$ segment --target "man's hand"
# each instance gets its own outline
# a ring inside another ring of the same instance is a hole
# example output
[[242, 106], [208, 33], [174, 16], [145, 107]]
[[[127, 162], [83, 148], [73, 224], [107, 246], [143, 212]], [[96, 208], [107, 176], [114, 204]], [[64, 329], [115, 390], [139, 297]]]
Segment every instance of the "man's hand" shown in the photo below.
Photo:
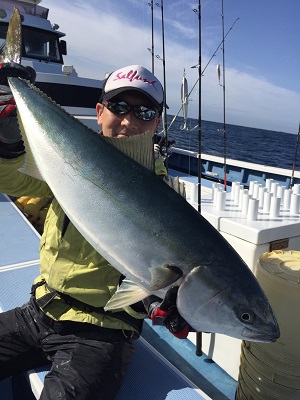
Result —
[[16, 114], [16, 104], [8, 84], [8, 77], [18, 77], [29, 80], [31, 83], [35, 83], [36, 72], [30, 67], [25, 67], [14, 62], [10, 63], [6, 63], [0, 64], [0, 158], [12, 159], [18, 157], [24, 153], [24, 147], [20, 132]]
[[36, 73], [34, 69], [30, 67], [25, 67], [21, 65], [14, 62], [9, 62], [11, 63], [4, 63], [0, 64], [0, 84], [8, 86], [8, 83], [7, 78], [10, 77], [19, 77], [23, 79], [29, 80], [31, 83], [35, 83]]
[[0, 64], [0, 119], [4, 119], [10, 117], [16, 117], [16, 107], [15, 102], [8, 84], [8, 77], [19, 77], [28, 80], [32, 83], [36, 82], [35, 81], [36, 74], [33, 68], [29, 67], [25, 67], [16, 63], [12, 62], [10, 63], [6, 63]]
[[188, 334], [192, 329], [188, 324], [180, 315], [176, 307], [176, 303], [178, 288], [174, 286], [168, 290], [163, 301], [159, 298], [155, 296], [151, 296], [143, 300], [144, 305], [148, 313], [149, 318], [153, 321], [154, 324], [161, 325], [165, 325], [172, 334], [178, 338], [182, 339], [186, 338]]

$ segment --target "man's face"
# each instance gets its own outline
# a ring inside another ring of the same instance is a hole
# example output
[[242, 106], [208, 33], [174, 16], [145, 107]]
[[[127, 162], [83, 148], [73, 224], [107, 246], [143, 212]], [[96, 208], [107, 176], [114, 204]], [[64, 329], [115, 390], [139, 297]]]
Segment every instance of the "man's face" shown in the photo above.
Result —
[[[113, 137], [125, 137], [140, 134], [150, 130], [154, 134], [160, 122], [160, 118], [155, 118], [150, 121], [143, 121], [135, 116], [132, 110], [128, 113], [124, 115], [117, 115], [112, 112], [106, 107], [103, 104], [97, 103], [96, 107], [97, 115], [97, 121], [99, 125], [102, 125], [102, 132], [104, 136]], [[120, 101], [125, 101], [128, 105], [137, 106], [143, 105], [153, 109], [153, 106], [149, 100], [141, 93], [134, 91], [127, 91], [110, 100], [115, 102]]]

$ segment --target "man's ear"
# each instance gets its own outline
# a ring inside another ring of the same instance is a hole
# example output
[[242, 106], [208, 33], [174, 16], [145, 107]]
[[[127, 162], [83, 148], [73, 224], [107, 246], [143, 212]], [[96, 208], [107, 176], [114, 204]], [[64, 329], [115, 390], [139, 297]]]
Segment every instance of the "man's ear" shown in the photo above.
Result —
[[157, 129], [161, 121], [161, 119], [157, 119], [156, 122], [157, 122], [156, 129]]
[[104, 106], [100, 103], [97, 103], [96, 105], [97, 121], [98, 125], [102, 125], [102, 118], [103, 110]]

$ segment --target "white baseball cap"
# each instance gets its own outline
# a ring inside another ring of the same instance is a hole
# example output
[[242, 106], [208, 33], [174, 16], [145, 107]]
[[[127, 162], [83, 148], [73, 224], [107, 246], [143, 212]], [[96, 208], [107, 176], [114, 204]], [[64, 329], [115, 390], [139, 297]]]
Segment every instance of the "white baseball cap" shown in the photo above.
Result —
[[142, 66], [138, 65], [131, 65], [119, 69], [111, 73], [104, 84], [100, 101], [104, 100], [108, 100], [125, 91], [134, 90], [141, 92], [150, 100], [159, 111], [161, 111], [163, 107], [164, 94], [162, 85], [158, 79], [148, 70]]

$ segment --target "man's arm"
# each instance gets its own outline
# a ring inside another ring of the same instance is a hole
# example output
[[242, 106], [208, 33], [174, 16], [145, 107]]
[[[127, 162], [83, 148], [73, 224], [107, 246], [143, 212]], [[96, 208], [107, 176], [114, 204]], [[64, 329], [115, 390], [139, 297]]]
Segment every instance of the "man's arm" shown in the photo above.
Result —
[[22, 167], [24, 163], [25, 148], [22, 140], [18, 123], [16, 111], [16, 105], [8, 84], [7, 77], [20, 77], [34, 82], [35, 76], [35, 71], [29, 67], [24, 67], [15, 63], [0, 64], [0, 191], [15, 196], [21, 196], [26, 195], [44, 197], [51, 196], [51, 191], [46, 183], [21, 173], [17, 170]]
[[30, 67], [24, 67], [16, 63], [4, 63], [0, 65], [0, 157], [8, 159], [16, 158], [24, 153], [24, 147], [19, 128], [16, 112], [16, 105], [12, 93], [8, 84], [8, 77], [18, 77], [26, 79], [33, 83], [34, 83], [36, 74], [34, 70]]

